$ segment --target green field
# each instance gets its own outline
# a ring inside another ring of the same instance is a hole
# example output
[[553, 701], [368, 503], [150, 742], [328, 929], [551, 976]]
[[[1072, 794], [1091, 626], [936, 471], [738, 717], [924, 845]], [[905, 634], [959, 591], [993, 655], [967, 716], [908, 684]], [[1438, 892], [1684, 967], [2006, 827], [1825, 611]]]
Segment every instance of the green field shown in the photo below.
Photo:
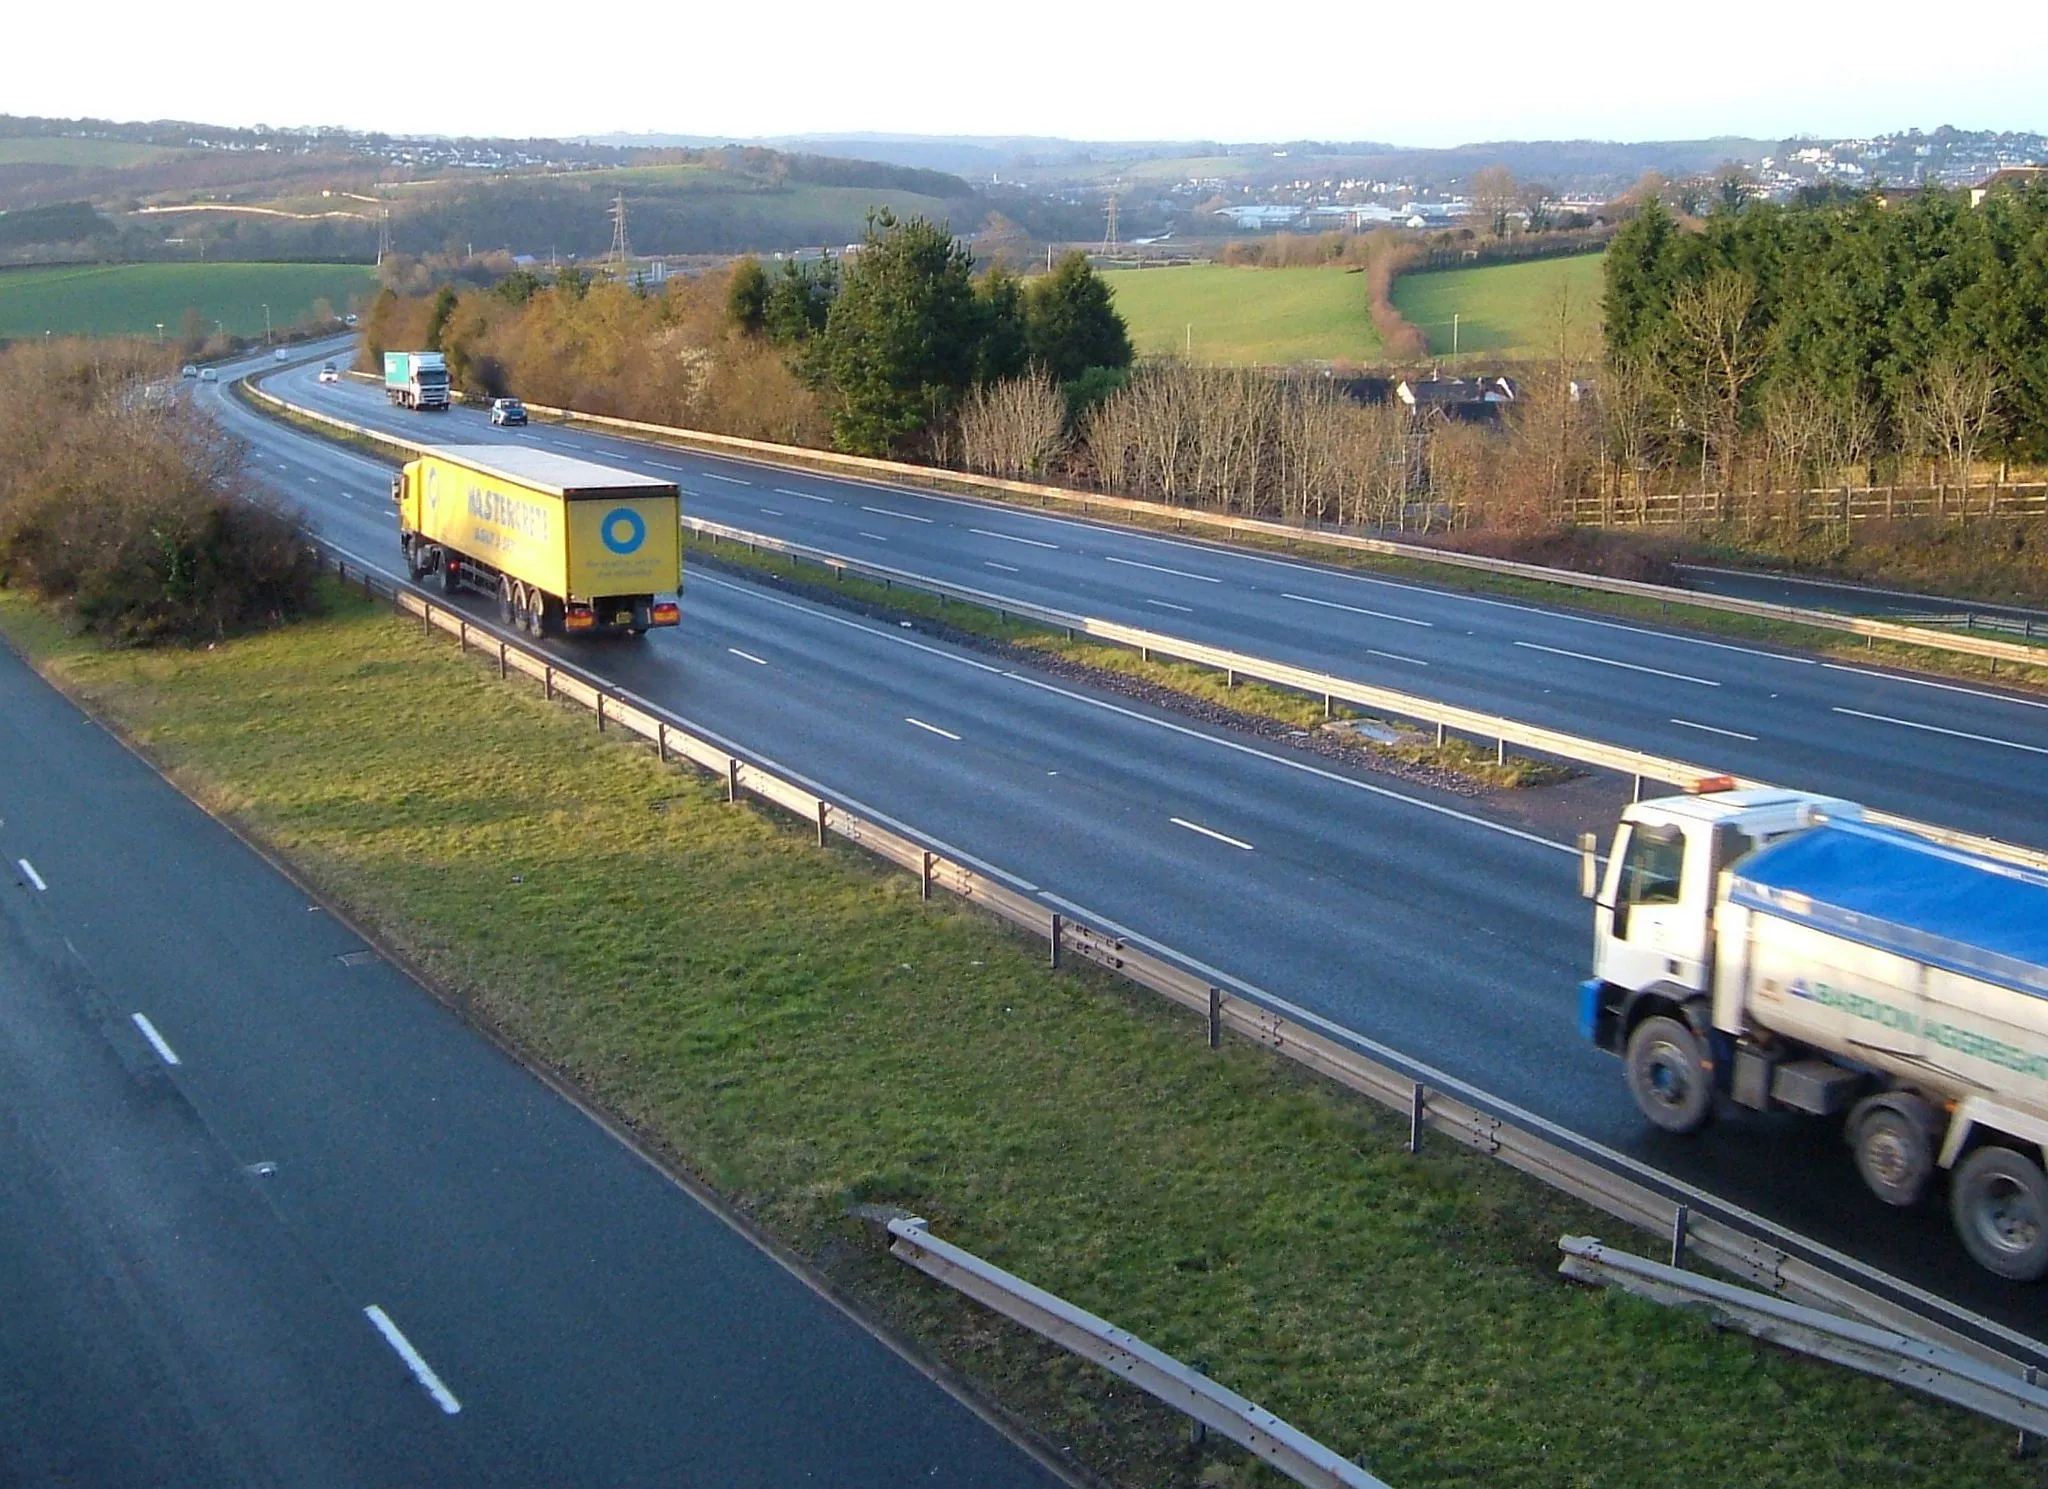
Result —
[[1140, 355], [1187, 352], [1200, 362], [1282, 364], [1306, 361], [1369, 361], [1379, 354], [1381, 344], [1368, 316], [1365, 276], [1336, 269], [1262, 269], [1199, 265], [1159, 269], [1111, 271], [1105, 274]]
[[0, 339], [44, 334], [75, 335], [153, 334], [161, 321], [168, 335], [176, 335], [186, 309], [197, 309], [209, 334], [218, 320], [230, 334], [259, 334], [265, 329], [264, 304], [269, 306], [272, 326], [281, 328], [306, 318], [323, 297], [341, 314], [375, 287], [375, 270], [365, 265], [225, 263], [77, 266], [0, 271]]
[[58, 165], [88, 167], [119, 168], [153, 161], [176, 152], [166, 147], [131, 141], [91, 139], [62, 136], [16, 136], [0, 138], [0, 165]]
[[1392, 298], [1401, 315], [1424, 334], [1432, 355], [1451, 357], [1454, 339], [1460, 361], [1476, 357], [1501, 360], [1555, 355], [1560, 290], [1568, 297], [1568, 339], [1576, 356], [1589, 357], [1599, 354], [1603, 258], [1598, 253], [1572, 257], [1404, 275], [1396, 280]]

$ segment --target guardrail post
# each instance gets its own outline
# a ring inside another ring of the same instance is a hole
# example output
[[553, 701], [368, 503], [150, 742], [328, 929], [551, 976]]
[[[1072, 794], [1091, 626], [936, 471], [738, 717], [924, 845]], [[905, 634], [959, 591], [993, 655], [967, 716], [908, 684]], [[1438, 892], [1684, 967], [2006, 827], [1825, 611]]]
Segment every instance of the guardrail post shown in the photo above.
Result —
[[1326, 720], [1332, 718], [1334, 713], [1332, 695], [1326, 692], [1322, 695], [1323, 701], [1323, 713]]
[[1442, 721], [1438, 721], [1435, 726], [1435, 746], [1440, 749], [1446, 745], [1447, 732], [1446, 727]]
[[1670, 1241], [1670, 1265], [1675, 1269], [1684, 1267], [1689, 1225], [1689, 1205], [1680, 1202], [1675, 1209], [1672, 1222]]
[[[2014, 1455], [2018, 1459], [2024, 1460], [2033, 1456], [2035, 1445], [2034, 1434], [2022, 1427], [2018, 1432]], [[2030, 1387], [2038, 1385], [2039, 1377], [2038, 1366], [2028, 1365], [2024, 1372], [2025, 1383]]]
[[740, 763], [737, 758], [729, 756], [727, 770], [728, 804], [736, 804], [739, 792], [739, 775]]
[[506, 678], [508, 674], [507, 651], [506, 643], [500, 639], [497, 645], [497, 660], [498, 672], [501, 679]]
[[365, 598], [369, 599], [373, 598], [372, 577], [366, 569], [363, 575], [363, 587]]
[[1505, 766], [1505, 739], [1497, 739], [1496, 750], [1496, 766]]
[[1220, 1048], [1222, 992], [1219, 987], [1212, 985], [1208, 988], [1208, 1045], [1211, 1050]]
[[1050, 922], [1050, 966], [1057, 970], [1061, 964], [1061, 943], [1064, 920], [1060, 913], [1053, 911]]
[[551, 702], [554, 696], [553, 687], [553, 670], [551, 666], [544, 665], [543, 681], [544, 687], [544, 698]]
[[656, 743], [658, 760], [663, 763], [668, 763], [667, 726], [664, 722], [657, 721]]
[[597, 728], [600, 733], [605, 732], [605, 696], [601, 691], [595, 694], [595, 712]]
[[467, 625], [466, 620], [458, 619], [458, 640], [459, 650], [466, 654], [467, 644]]
[[1237, 684], [1237, 674], [1234, 668], [1226, 667], [1226, 689], [1234, 688]]
[[828, 803], [821, 799], [817, 803], [816, 823], [817, 843], [820, 848], [826, 846], [828, 829], [827, 824]]
[[932, 898], [933, 884], [933, 874], [935, 855], [926, 849], [922, 854], [921, 881], [921, 900], [928, 901]]
[[1419, 1154], [1425, 1126], [1427, 1089], [1421, 1082], [1414, 1082], [1411, 1088], [1409, 1153]]
[[1633, 776], [1631, 802], [1639, 802], [1643, 800], [1644, 777], [1638, 773]]

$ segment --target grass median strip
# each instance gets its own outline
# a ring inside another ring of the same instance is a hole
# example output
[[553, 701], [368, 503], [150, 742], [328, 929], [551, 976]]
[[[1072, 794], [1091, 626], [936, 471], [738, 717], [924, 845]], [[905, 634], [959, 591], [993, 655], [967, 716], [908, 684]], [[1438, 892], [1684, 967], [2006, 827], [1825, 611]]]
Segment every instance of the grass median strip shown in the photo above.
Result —
[[892, 1262], [852, 1204], [895, 1205], [929, 1217], [935, 1230], [1192, 1362], [1399, 1486], [1694, 1486], [1707, 1462], [1715, 1482], [1810, 1486], [2039, 1484], [2038, 1468], [2011, 1460], [2006, 1430], [1869, 1380], [1779, 1353], [1623, 1296], [1572, 1290], [1555, 1279], [1558, 1234], [1615, 1229], [1536, 1184], [1446, 1142], [1406, 1156], [1405, 1124], [1246, 1044], [1209, 1052], [1196, 1022], [1088, 967], [1053, 973], [1036, 947], [956, 902], [920, 903], [916, 882], [756, 809], [725, 806], [720, 786], [689, 776], [337, 589], [323, 618], [198, 652], [108, 652], [72, 637], [18, 596], [0, 592], [0, 625], [52, 677], [128, 734], [186, 788], [280, 852], [463, 1001], [813, 1262], [858, 1303], [963, 1372], [1071, 1456], [1117, 1484], [1209, 1486], [1274, 1482], [1233, 1448], [1189, 1445], [1181, 1423]]
[[[685, 552], [736, 571], [767, 577], [824, 600], [851, 605], [866, 612], [907, 617], [1011, 651], [1143, 684], [1154, 701], [1189, 700], [1210, 710], [1268, 721], [1305, 734], [1324, 730], [1324, 740], [1341, 740], [1345, 752], [1415, 767], [1482, 788], [1514, 788], [1552, 784], [1580, 774], [1568, 766], [1509, 754], [1503, 758], [1456, 737], [1438, 744], [1428, 732], [1398, 722], [1366, 720], [1355, 710], [1337, 704], [1326, 712], [1322, 699], [1251, 680], [1233, 681], [1217, 669], [1189, 662], [1156, 659], [1125, 647], [1083, 637], [1070, 637], [1050, 627], [1004, 615], [993, 609], [852, 575], [730, 540], [716, 541], [685, 531]], [[1351, 726], [1331, 733], [1330, 725]]]

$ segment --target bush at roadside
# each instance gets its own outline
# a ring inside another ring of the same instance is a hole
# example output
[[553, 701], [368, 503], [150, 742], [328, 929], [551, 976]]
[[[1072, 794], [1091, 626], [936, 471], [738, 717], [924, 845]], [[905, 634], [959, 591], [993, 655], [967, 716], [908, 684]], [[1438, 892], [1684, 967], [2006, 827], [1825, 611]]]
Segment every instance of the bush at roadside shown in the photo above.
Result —
[[15, 348], [0, 356], [0, 585], [18, 584], [64, 609], [80, 626], [126, 644], [211, 639], [288, 619], [312, 608], [316, 565], [297, 517], [252, 492], [244, 479], [239, 449], [208, 417], [166, 392], [155, 352], [138, 344], [69, 342]]

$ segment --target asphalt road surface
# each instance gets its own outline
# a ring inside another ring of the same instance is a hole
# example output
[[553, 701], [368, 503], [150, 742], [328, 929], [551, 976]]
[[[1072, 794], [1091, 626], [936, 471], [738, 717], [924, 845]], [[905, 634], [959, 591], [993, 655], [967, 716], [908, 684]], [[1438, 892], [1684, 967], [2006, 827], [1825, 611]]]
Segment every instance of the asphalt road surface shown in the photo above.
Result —
[[[1734, 1119], [1691, 1141], [1651, 1132], [1624, 1091], [1619, 1063], [1587, 1047], [1575, 1027], [1575, 988], [1586, 964], [1589, 914], [1577, 896], [1568, 825], [1533, 826], [1510, 810], [1358, 771], [1005, 665], [917, 634], [700, 570], [688, 578], [684, 626], [632, 643], [551, 643], [557, 657], [605, 676], [693, 728], [913, 831], [961, 858], [996, 867], [1047, 905], [1172, 946], [1206, 974], [1296, 1007], [1588, 1140], [2031, 1332], [2040, 1320], [2041, 1294], [2000, 1284], [1963, 1261], [1938, 1204], [1900, 1215], [1863, 1191], [1831, 1126], [1783, 1119]], [[223, 417], [253, 441], [257, 470], [298, 501], [329, 540], [392, 573], [400, 570], [384, 463], [228, 406]], [[1585, 804], [1608, 822], [1617, 801]]]
[[1020, 1449], [784, 1267], [458, 1020], [5, 652], [0, 650], [0, 1421], [0, 1483], [15, 1485], [899, 1485], [1039, 1485], [1057, 1482]]
[[1021, 600], [1132, 624], [1804, 789], [1821, 790], [1931, 822], [2045, 848], [2048, 839], [2048, 701], [1987, 687], [1902, 675], [1533, 604], [1462, 594], [1185, 539], [688, 452], [554, 423], [499, 431], [475, 408], [425, 414], [388, 407], [378, 387], [350, 380], [321, 385], [312, 366], [271, 376], [267, 386], [301, 404], [423, 441], [523, 443], [604, 461], [680, 482], [692, 514]]

